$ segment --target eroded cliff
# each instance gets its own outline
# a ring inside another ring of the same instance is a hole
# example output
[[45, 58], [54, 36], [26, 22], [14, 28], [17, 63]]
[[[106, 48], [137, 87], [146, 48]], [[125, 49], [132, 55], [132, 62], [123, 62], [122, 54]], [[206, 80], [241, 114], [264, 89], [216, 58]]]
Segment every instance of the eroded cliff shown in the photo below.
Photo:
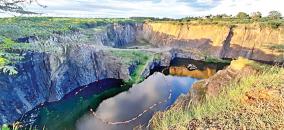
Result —
[[[18, 75], [11, 75], [0, 73], [0, 124], [7, 123], [11, 123], [22, 116], [21, 115], [32, 109], [36, 106], [44, 102], [48, 102], [60, 100], [65, 95], [78, 87], [94, 82], [101, 79], [110, 78], [128, 80], [133, 72], [136, 66], [132, 67], [131, 64], [125, 64], [122, 58], [114, 56], [111, 51], [102, 48], [105, 46], [114, 47], [120, 47], [135, 41], [137, 24], [128, 23], [130, 24], [122, 23], [120, 24], [109, 24], [105, 26], [96, 28], [89, 28], [83, 31], [75, 31], [65, 34], [55, 32], [55, 33], [46, 39], [36, 36], [19, 38], [20, 42], [27, 42], [32, 44], [32, 51], [25, 51], [20, 54], [25, 58], [19, 61], [16, 65], [18, 71]], [[136, 63], [135, 59], [130, 59], [129, 62]]]
[[95, 49], [94, 47], [81, 45], [83, 46], [71, 47], [68, 53], [55, 54], [51, 54], [32, 52], [26, 54], [26, 59], [17, 65], [18, 67], [19, 75], [10, 76], [3, 74], [0, 75], [1, 92], [0, 98], [1, 122], [7, 123], [19, 118], [21, 114], [23, 114], [39, 104], [48, 101], [55, 101], [61, 99], [64, 95], [78, 87], [94, 82], [97, 80], [108, 78], [124, 79], [125, 80], [129, 79], [129, 75], [128, 66], [122, 64], [121, 60], [104, 51]]
[[233, 26], [217, 25], [205, 25], [193, 24], [181, 23], [159, 22], [148, 22], [143, 25], [143, 34], [139, 37], [147, 40], [154, 45], [161, 47], [169, 46], [177, 48], [186, 49], [196, 49], [205, 55], [217, 57], [222, 58], [236, 58], [240, 56], [246, 57], [250, 59], [258, 60], [263, 61], [283, 61], [283, 52], [275, 49], [275, 46], [283, 46], [284, 42], [284, 28], [282, 27], [275, 29], [267, 27], [262, 27], [257, 24], [245, 24]]

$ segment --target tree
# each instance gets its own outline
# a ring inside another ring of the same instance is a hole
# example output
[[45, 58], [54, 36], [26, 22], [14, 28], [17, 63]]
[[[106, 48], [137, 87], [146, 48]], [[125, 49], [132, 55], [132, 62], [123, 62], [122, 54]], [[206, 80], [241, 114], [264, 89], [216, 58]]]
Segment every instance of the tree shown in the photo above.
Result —
[[247, 13], [243, 12], [240, 12], [235, 16], [240, 19], [245, 19], [249, 18], [249, 15]]
[[25, 10], [23, 6], [26, 5], [33, 3], [35, 3], [40, 6], [45, 8], [46, 6], [39, 4], [40, 3], [36, 0], [0, 0], [0, 11], [9, 12], [11, 12], [21, 14], [38, 14], [38, 13], [30, 11]]
[[217, 14], [217, 15], [213, 17], [217, 19], [230, 18], [230, 16], [226, 14]]
[[[18, 74], [17, 73], [16, 67], [12, 66], [11, 65], [12, 61], [17, 59], [21, 59], [22, 57], [17, 54], [9, 52], [9, 50], [11, 50], [16, 43], [10, 39], [6, 38], [0, 37], [0, 73], [2, 72], [7, 73], [10, 75]], [[23, 6], [36, 2], [35, 3], [38, 5], [45, 8], [46, 6], [39, 4], [40, 3], [36, 0], [0, 0], [0, 13], [6, 12], [9, 12], [21, 14], [38, 14], [38, 13], [30, 11], [25, 10]], [[8, 49], [8, 53], [7, 51]]]
[[258, 12], [254, 12], [251, 14], [251, 18], [255, 19], [259, 19], [263, 17], [262, 16], [261, 12], [257, 11]]
[[276, 11], [270, 11], [268, 17], [272, 19], [279, 19], [283, 16], [282, 15], [280, 12]]
[[6, 73], [10, 75], [14, 75], [18, 73], [16, 69], [17, 68], [12, 65], [14, 61], [16, 61], [22, 59], [23, 57], [18, 54], [14, 53], [12, 53], [14, 46], [21, 46], [21, 44], [18, 45], [17, 43], [12, 40], [8, 38], [4, 37], [1, 36], [0, 39], [1, 39], [0, 42], [0, 72]]

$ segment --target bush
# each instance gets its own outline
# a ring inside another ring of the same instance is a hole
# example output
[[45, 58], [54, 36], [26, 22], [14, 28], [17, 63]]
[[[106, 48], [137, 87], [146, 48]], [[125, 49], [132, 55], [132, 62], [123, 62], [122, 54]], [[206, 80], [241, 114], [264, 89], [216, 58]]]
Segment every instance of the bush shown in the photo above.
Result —
[[270, 27], [274, 29], [280, 28], [279, 27], [283, 24], [281, 22], [277, 22], [271, 21], [273, 22], [269, 22], [267, 23], [269, 27]]

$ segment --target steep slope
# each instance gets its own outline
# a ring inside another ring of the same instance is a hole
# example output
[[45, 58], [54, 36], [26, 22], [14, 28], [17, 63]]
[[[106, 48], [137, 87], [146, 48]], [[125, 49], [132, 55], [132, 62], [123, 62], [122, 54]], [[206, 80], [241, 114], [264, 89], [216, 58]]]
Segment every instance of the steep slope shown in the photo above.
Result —
[[20, 115], [32, 109], [39, 104], [48, 101], [55, 101], [61, 99], [64, 95], [78, 87], [94, 82], [97, 80], [106, 78], [129, 79], [129, 74], [128, 67], [121, 63], [120, 59], [114, 57], [107, 52], [97, 50], [93, 47], [89, 46], [77, 46], [79, 47], [70, 48], [68, 53], [55, 54], [37, 53], [38, 52], [31, 53], [27, 53], [25, 60], [17, 64], [19, 73], [18, 75], [10, 76], [6, 74], [0, 74], [0, 107], [1, 117], [0, 124], [10, 122], [20, 117]]
[[273, 49], [273, 46], [280, 46], [284, 44], [284, 28], [282, 27], [275, 29], [267, 27], [262, 27], [257, 24], [243, 24], [234, 26], [216, 25], [207, 25], [193, 24], [181, 23], [159, 22], [148, 22], [143, 25], [143, 32], [141, 37], [147, 40], [154, 45], [161, 47], [168, 46], [185, 49], [197, 49], [205, 55], [213, 56], [221, 58], [236, 58], [240, 56], [246, 57], [250, 59], [265, 61], [278, 61], [281, 57], [283, 61], [283, 52]]
[[[19, 73], [16, 75], [11, 75], [0, 73], [0, 124], [6, 123], [10, 123], [17, 119], [23, 114], [32, 109], [41, 103], [60, 100], [63, 96], [76, 88], [96, 81], [101, 79], [110, 78], [129, 80], [138, 67], [139, 63], [142, 64], [142, 61], [136, 61], [138, 58], [127, 59], [127, 65], [124, 57], [119, 57], [103, 47], [113, 47], [120, 48], [135, 42], [137, 29], [141, 28], [142, 23], [121, 23], [107, 24], [100, 26], [95, 25], [81, 30], [75, 30], [62, 33], [63, 32], [54, 31], [51, 36], [44, 37], [36, 35], [13, 39], [19, 42], [24, 42], [32, 44], [31, 51], [25, 51], [19, 54], [26, 58], [15, 64]], [[130, 51], [125, 53], [126, 54], [130, 55]], [[134, 53], [138, 55], [139, 53]], [[7, 98], [8, 96], [12, 98]]]

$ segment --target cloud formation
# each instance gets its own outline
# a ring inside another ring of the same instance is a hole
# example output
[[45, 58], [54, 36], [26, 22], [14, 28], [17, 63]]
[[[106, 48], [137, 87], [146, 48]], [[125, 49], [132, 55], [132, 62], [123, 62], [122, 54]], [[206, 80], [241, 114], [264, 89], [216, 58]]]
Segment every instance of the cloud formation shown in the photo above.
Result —
[[[38, 0], [40, 4], [47, 5], [47, 8], [42, 8], [34, 4], [26, 7], [28, 10], [40, 12], [44, 13], [45, 16], [51, 16], [74, 17], [123, 17], [140, 16], [163, 17], [179, 18], [189, 16], [202, 16], [212, 14], [221, 14], [225, 13], [234, 15], [241, 11], [249, 13], [259, 11], [266, 15], [272, 10], [277, 10], [284, 14], [284, 7], [283, 9], [284, 1], [282, 0]], [[2, 13], [0, 16], [8, 16]]]

